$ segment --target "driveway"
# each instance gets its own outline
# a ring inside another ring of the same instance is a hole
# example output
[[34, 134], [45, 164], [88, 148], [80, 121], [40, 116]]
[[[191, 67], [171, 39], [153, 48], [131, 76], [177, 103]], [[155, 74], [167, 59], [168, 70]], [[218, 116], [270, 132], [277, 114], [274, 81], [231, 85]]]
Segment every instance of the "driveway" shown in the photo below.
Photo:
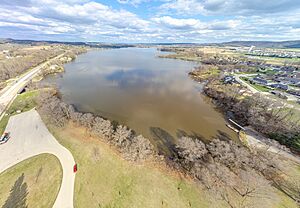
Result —
[[11, 137], [8, 142], [0, 146], [0, 156], [1, 160], [0, 165], [0, 172], [1, 172], [26, 159], [43, 153], [49, 153], [55, 155], [59, 160], [62, 166], [63, 174], [62, 183], [57, 198], [53, 207], [58, 208], [73, 208], [73, 199], [75, 176], [73, 172], [73, 167], [75, 163], [73, 156], [67, 149], [58, 143], [58, 142], [48, 130], [35, 109], [11, 117], [6, 128], [6, 131], [11, 133]]

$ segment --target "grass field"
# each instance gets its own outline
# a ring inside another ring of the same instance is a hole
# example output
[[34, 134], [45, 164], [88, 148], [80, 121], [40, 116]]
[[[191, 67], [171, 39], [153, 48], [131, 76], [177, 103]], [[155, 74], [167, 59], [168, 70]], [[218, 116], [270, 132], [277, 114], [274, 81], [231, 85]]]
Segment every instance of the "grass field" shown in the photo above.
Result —
[[158, 167], [152, 164], [133, 164], [124, 160], [106, 144], [96, 139], [88, 137], [84, 130], [76, 128], [70, 127], [62, 130], [56, 129], [51, 129], [58, 141], [71, 151], [78, 165], [78, 171], [76, 176], [75, 191], [75, 207], [79, 208], [88, 206], [105, 208], [116, 207], [128, 207], [132, 208], [137, 207], [149, 208], [166, 207], [178, 208], [191, 207], [199, 207], [197, 208], [208, 207], [212, 202], [217, 208], [221, 202], [212, 198], [195, 183], [179, 177], [177, 174], [162, 167]]
[[[20, 204], [27, 205], [28, 208], [48, 208], [52, 207], [54, 203], [60, 187], [62, 176], [62, 169], [60, 164], [58, 160], [55, 156], [48, 154], [42, 154], [23, 161], [16, 165], [8, 169], [0, 174], [0, 207], [5, 208], [13, 208], [17, 207], [23, 208], [27, 206], [21, 206]], [[16, 206], [15, 203], [19, 203], [20, 206]]]
[[262, 60], [266, 61], [267, 64], [281, 65], [288, 64], [293, 64], [299, 62], [300, 60], [299, 58], [285, 58], [269, 57], [260, 57], [260, 60]]
[[259, 91], [264, 92], [269, 92], [270, 90], [270, 89], [264, 86], [256, 84], [253, 84], [249, 83], [249, 84]]
[[[141, 164], [133, 163], [124, 160], [114, 150], [105, 143], [98, 139], [90, 137], [86, 130], [70, 125], [63, 129], [50, 128], [51, 131], [61, 144], [68, 148], [72, 153], [78, 165], [78, 171], [76, 176], [75, 189], [75, 207], [80, 208], [88, 206], [93, 207], [110, 208], [114, 207], [118, 208], [127, 207], [133, 208], [137, 207], [150, 208], [165, 207], [174, 208], [178, 207], [182, 208], [187, 207], [202, 208], [206, 207], [217, 208], [223, 208], [228, 207], [225, 202], [220, 200], [216, 195], [205, 190], [201, 185], [182, 177], [177, 173], [168, 169], [164, 166], [149, 162]], [[250, 204], [254, 207], [267, 208], [283, 208], [287, 207], [292, 208], [297, 208], [296, 204], [284, 194], [271, 186], [266, 186], [261, 190], [261, 195], [257, 198], [251, 198]]]
[[4, 115], [0, 122], [0, 136], [3, 133], [10, 117], [16, 114], [19, 109], [22, 113], [23, 112], [30, 110], [34, 107], [36, 106], [35, 98], [36, 98], [39, 92], [37, 91], [28, 91], [30, 92], [25, 92], [17, 96], [16, 98], [6, 112], [7, 114], [8, 115]]

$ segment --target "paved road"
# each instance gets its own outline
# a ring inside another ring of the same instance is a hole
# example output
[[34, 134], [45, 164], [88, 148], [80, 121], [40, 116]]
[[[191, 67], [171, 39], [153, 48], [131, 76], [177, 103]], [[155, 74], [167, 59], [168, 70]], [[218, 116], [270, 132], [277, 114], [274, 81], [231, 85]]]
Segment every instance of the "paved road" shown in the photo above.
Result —
[[235, 77], [236, 81], [245, 86], [253, 93], [255, 93], [253, 94], [257, 93], [261, 92], [259, 91], [240, 78], [241, 77], [247, 77], [255, 75], [258, 75], [256, 74], [249, 74], [243, 75], [245, 74], [241, 75], [237, 75], [236, 73]]
[[[267, 95], [264, 97], [272, 100], [276, 102], [276, 101], [280, 101], [285, 107], [292, 108], [299, 110], [300, 110], [300, 106], [299, 108], [297, 104], [293, 104], [295, 105], [285, 102], [283, 102], [285, 101], [278, 98], [273, 98], [269, 96], [272, 95], [268, 92], [262, 92], [258, 90], [240, 78], [243, 77], [247, 77], [255, 75], [258, 75], [256, 74], [245, 74], [239, 75], [235, 74], [234, 76], [237, 82], [238, 82], [242, 85], [246, 86], [253, 94], [258, 93], [265, 95]], [[286, 93], [285, 94], [289, 97], [291, 97], [292, 96]], [[291, 98], [287, 100], [292, 100]]]
[[44, 153], [49, 153], [55, 155], [59, 160], [62, 166], [63, 174], [62, 183], [57, 198], [53, 207], [58, 208], [73, 208], [73, 199], [75, 175], [73, 172], [73, 166], [75, 163], [73, 156], [68, 150], [57, 142], [57, 141], [48, 130], [44, 124], [36, 110], [31, 110], [11, 117], [6, 128], [6, 131], [11, 132], [11, 139], [6, 143], [0, 146], [0, 156], [1, 160], [0, 165], [0, 172], [1, 172], [14, 165], [30, 157]]
[[1, 119], [3, 115], [6, 108], [9, 104], [15, 97], [20, 90], [36, 75], [42, 68], [48, 64], [49, 64], [49, 62], [59, 58], [63, 56], [65, 54], [61, 54], [47, 61], [42, 64], [38, 65], [38, 66], [33, 68], [32, 70], [21, 77], [16, 81], [12, 84], [9, 85], [2, 90], [1, 89], [0, 96], [0, 119]]

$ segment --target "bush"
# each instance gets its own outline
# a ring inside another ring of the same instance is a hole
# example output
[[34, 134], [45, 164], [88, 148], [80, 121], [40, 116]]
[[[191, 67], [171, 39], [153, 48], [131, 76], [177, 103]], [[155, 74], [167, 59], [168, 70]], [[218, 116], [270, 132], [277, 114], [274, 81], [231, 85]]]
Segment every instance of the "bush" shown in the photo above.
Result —
[[202, 178], [201, 175], [204, 169], [208, 170], [215, 166], [222, 168], [221, 166], [225, 167], [230, 171], [237, 174], [242, 170], [248, 170], [252, 169], [260, 173], [269, 178], [275, 176], [277, 173], [277, 169], [276, 162], [274, 162], [274, 157], [265, 151], [251, 152], [246, 148], [242, 146], [238, 145], [232, 141], [221, 140], [219, 139], [215, 139], [210, 142], [206, 144], [196, 139], [197, 140], [187, 137], [182, 137], [179, 141], [177, 147], [176, 145], [177, 156], [176, 160], [180, 165], [183, 168], [191, 175], [197, 178], [199, 177]]
[[113, 127], [110, 121], [108, 120], [106, 120], [100, 117], [96, 117], [94, 120], [93, 126], [91, 131], [96, 135], [106, 139], [110, 140], [113, 134]]

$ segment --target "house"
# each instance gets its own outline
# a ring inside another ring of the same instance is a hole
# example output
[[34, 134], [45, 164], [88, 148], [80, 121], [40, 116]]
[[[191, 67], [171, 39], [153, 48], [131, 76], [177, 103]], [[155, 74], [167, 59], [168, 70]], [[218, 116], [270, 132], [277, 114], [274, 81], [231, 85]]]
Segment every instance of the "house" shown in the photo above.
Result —
[[300, 91], [298, 90], [291, 90], [287, 91], [289, 94], [294, 95], [298, 97], [300, 97]]
[[263, 85], [267, 85], [268, 83], [268, 81], [264, 79], [259, 77], [256, 77], [251, 80], [251, 81], [255, 83]]
[[272, 66], [272, 68], [271, 66], [272, 70], [276, 71], [280, 71], [281, 67], [277, 66]]
[[289, 84], [296, 85], [300, 83], [300, 78], [285, 78], [285, 81], [289, 83]]
[[50, 70], [56, 70], [59, 66], [57, 64], [53, 64], [55, 65], [51, 65], [50, 68], [49, 66]]
[[281, 71], [290, 72], [292, 72], [296, 69], [292, 66], [283, 66], [282, 68], [281, 66]]
[[296, 78], [300, 79], [300, 72], [296, 72], [298, 73], [295, 73], [294, 78]]
[[235, 77], [233, 76], [228, 75], [223, 78], [223, 82], [226, 84], [231, 84], [235, 82], [236, 82]]
[[275, 83], [267, 85], [273, 88], [277, 89], [286, 90], [284, 91], [288, 90], [288, 85], [287, 85], [280, 83]]
[[271, 91], [271, 94], [273, 94], [279, 97], [280, 98], [285, 99], [289, 98], [287, 96], [282, 93], [278, 91]]

